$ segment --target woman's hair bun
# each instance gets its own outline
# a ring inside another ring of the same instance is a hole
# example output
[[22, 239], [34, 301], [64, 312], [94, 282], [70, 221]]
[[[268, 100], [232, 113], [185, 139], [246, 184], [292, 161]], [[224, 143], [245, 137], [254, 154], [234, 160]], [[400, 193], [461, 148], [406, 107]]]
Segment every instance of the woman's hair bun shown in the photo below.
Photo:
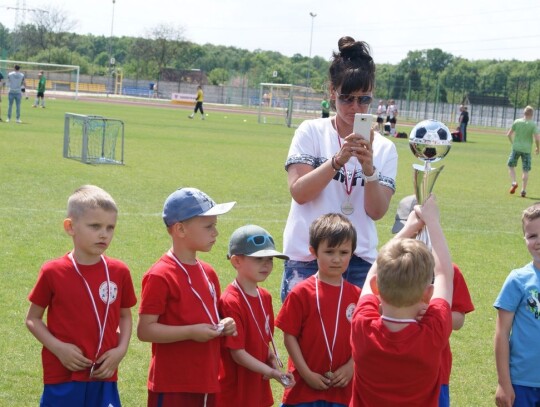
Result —
[[344, 36], [338, 40], [338, 45], [341, 56], [344, 60], [371, 59], [369, 48], [368, 44], [362, 41], [355, 41], [353, 37], [348, 36]]

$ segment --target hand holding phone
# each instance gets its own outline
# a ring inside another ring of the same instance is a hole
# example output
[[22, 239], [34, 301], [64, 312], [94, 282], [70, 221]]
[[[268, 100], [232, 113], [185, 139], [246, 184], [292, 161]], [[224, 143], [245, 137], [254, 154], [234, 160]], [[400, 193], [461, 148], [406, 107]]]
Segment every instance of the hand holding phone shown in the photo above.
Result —
[[353, 126], [353, 133], [357, 135], [365, 140], [369, 142], [370, 140], [370, 133], [372, 125], [373, 120], [373, 116], [370, 114], [360, 113], [356, 113]]

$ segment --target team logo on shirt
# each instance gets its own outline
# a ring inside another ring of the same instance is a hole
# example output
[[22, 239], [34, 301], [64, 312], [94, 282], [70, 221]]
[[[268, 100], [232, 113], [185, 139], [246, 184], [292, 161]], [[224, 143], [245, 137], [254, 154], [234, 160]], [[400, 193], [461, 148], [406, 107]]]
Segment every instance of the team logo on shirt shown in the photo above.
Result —
[[[118, 292], [118, 288], [116, 284], [112, 280], [108, 285], [107, 281], [105, 281], [100, 285], [99, 290], [99, 296], [104, 303], [106, 304], [107, 302], [107, 298], [109, 298], [109, 304], [113, 303], [116, 300]], [[109, 292], [107, 295], [107, 287], [109, 287]]]
[[352, 318], [356, 305], [355, 303], [352, 303], [348, 305], [346, 309], [346, 317], [349, 322], [353, 321], [352, 320]]
[[530, 295], [527, 299], [527, 310], [534, 314], [535, 319], [539, 319], [540, 315], [540, 295], [537, 289], [531, 289], [529, 292]]

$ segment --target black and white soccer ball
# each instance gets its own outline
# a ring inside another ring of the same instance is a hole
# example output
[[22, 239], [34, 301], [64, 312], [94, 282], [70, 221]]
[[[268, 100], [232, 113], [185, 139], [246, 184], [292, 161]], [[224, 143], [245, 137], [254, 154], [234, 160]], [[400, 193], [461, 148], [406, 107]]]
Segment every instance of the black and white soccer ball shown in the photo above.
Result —
[[425, 162], [435, 162], [440, 160], [446, 156], [450, 150], [452, 142], [451, 132], [445, 124], [439, 121], [433, 120], [424, 120], [416, 125], [411, 132], [409, 138], [409, 145], [414, 155], [421, 160]]

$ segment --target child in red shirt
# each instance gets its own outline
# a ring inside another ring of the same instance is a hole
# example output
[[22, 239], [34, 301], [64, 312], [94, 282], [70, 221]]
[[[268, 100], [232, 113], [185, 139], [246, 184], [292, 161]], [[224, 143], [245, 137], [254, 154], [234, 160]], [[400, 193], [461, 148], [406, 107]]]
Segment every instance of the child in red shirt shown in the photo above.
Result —
[[[64, 221], [64, 230], [73, 238], [73, 250], [62, 257], [49, 261], [42, 266], [36, 283], [29, 296], [31, 303], [26, 319], [26, 326], [43, 345], [42, 356], [44, 389], [40, 405], [63, 407], [89, 407], [108, 405], [121, 406], [117, 386], [117, 369], [127, 350], [131, 336], [132, 320], [130, 308], [136, 304], [136, 296], [128, 267], [121, 261], [103, 255], [113, 239], [118, 210], [113, 198], [101, 188], [86, 184], [75, 191], [68, 200], [67, 217]], [[42, 322], [47, 309], [47, 323]]]
[[276, 320], [276, 324], [284, 333], [284, 340], [289, 356], [289, 369], [293, 373], [296, 383], [295, 387], [285, 390], [282, 407], [299, 405], [304, 406], [330, 407], [347, 406], [351, 397], [353, 369], [350, 340], [351, 320], [360, 292], [359, 288], [343, 279], [342, 275], [346, 270], [356, 245], [356, 231], [350, 221], [342, 214], [327, 214], [316, 219], [310, 227], [310, 252], [317, 258], [318, 270], [316, 274], [296, 285], [286, 298]]
[[211, 407], [215, 405], [215, 395], [219, 390], [218, 375], [220, 356], [220, 337], [237, 334], [233, 318], [220, 318], [217, 307], [220, 294], [220, 287], [217, 275], [211, 266], [197, 258], [197, 251], [209, 252], [216, 241], [218, 233], [216, 227], [217, 215], [227, 213], [236, 203], [216, 204], [206, 193], [194, 188], [182, 188], [172, 193], [165, 202], [163, 210], [163, 219], [172, 240], [172, 248], [159, 259], [143, 276], [137, 333], [140, 340], [153, 343], [148, 379], [148, 407], [170, 407], [174, 406], [193, 407]]
[[219, 301], [220, 314], [235, 319], [238, 335], [226, 337], [222, 343], [220, 377], [221, 392], [217, 394], [217, 407], [244, 406], [271, 407], [274, 403], [269, 379], [273, 378], [289, 389], [295, 384], [292, 374], [280, 371], [283, 366], [278, 356], [273, 337], [274, 319], [271, 294], [257, 284], [267, 279], [273, 269], [273, 258], [288, 259], [285, 255], [276, 251], [273, 238], [265, 229], [255, 225], [246, 225], [234, 231], [230, 239], [228, 257], [237, 274], [236, 279], [226, 288]]

